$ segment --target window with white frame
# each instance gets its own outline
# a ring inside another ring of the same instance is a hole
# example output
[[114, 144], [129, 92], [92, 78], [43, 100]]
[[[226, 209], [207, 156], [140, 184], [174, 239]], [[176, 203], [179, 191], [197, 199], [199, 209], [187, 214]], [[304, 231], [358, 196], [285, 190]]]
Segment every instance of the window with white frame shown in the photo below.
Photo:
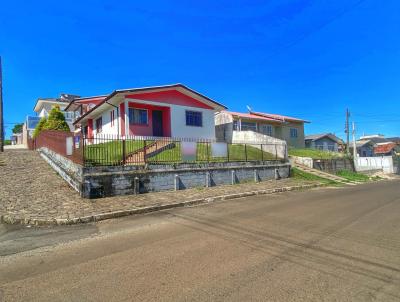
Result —
[[243, 122], [242, 120], [241, 125], [241, 131], [257, 131], [257, 124], [253, 122]]
[[129, 123], [132, 124], [143, 125], [147, 125], [148, 123], [148, 110], [145, 109], [129, 108]]
[[202, 112], [194, 111], [186, 111], [186, 125], [189, 126], [202, 127], [203, 123], [202, 118]]
[[298, 129], [294, 128], [291, 128], [290, 131], [290, 137], [293, 138], [297, 138], [298, 136]]

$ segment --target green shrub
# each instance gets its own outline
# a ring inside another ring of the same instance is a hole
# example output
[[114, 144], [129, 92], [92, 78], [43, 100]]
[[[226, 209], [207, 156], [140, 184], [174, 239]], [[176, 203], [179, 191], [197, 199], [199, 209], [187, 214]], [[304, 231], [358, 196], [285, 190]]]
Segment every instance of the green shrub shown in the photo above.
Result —
[[65, 131], [69, 132], [71, 130], [70, 129], [67, 123], [66, 123], [64, 114], [61, 111], [59, 106], [54, 106], [51, 110], [48, 117], [46, 122], [43, 127], [44, 130], [52, 130]]
[[35, 128], [32, 136], [34, 137], [32, 138], [36, 138], [40, 133], [43, 129], [45, 124], [46, 124], [47, 120], [45, 117], [42, 117], [38, 123]]

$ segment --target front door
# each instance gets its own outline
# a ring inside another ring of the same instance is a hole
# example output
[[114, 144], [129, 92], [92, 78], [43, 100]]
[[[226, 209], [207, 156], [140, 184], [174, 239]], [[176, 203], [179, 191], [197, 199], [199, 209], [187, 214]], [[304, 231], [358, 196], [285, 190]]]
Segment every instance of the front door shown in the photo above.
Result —
[[159, 137], [163, 136], [163, 112], [159, 110], [155, 110], [153, 111], [152, 112], [152, 120], [153, 136], [157, 136]]

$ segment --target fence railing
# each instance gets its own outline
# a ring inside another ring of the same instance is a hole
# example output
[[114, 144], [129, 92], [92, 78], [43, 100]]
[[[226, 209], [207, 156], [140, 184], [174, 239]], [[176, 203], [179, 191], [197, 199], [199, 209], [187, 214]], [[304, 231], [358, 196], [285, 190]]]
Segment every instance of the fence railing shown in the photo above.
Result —
[[282, 152], [282, 146], [270, 143], [257, 143], [231, 144], [204, 139], [177, 138], [161, 137], [128, 137], [123, 139], [112, 135], [98, 135], [92, 138], [83, 137], [83, 152], [84, 162], [86, 166], [122, 165], [131, 164], [146, 164], [183, 163], [196, 162], [200, 163], [209, 162], [254, 161], [277, 161], [286, 160], [285, 156], [286, 152]]
[[35, 148], [46, 147], [57, 153], [85, 166], [110, 166], [156, 164], [199, 163], [224, 162], [279, 161], [286, 160], [286, 145], [270, 143], [227, 143], [206, 139], [177, 138], [163, 137], [120, 137], [112, 135], [96, 135], [92, 137], [82, 137], [69, 132], [51, 131], [42, 131], [34, 142]]

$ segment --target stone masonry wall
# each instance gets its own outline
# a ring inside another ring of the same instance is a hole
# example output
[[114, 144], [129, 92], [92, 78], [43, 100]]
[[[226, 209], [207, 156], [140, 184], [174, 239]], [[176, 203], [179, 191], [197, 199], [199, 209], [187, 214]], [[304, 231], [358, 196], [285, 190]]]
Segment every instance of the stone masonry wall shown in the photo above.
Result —
[[46, 148], [41, 148], [39, 151], [43, 159], [50, 164], [57, 173], [85, 198], [97, 198], [111, 196], [173, 190], [181, 190], [189, 188], [204, 187], [208, 187], [226, 184], [232, 184], [244, 182], [253, 182], [278, 178], [288, 178], [290, 175], [290, 164], [283, 162], [247, 162], [209, 163], [162, 165], [128, 166], [87, 167], [83, 167], [74, 163], [68, 159]]
[[287, 178], [290, 174], [290, 164], [287, 163], [283, 164], [253, 165], [246, 166], [240, 165], [236, 166], [222, 167], [197, 168], [154, 170], [143, 170], [116, 172], [106, 172], [87, 174], [84, 175], [83, 191], [82, 195], [87, 198], [94, 198], [110, 196], [152, 192], [172, 190], [180, 190], [189, 188], [206, 187], [227, 184], [233, 184], [243, 182], [275, 179], [276, 175], [281, 178]]

